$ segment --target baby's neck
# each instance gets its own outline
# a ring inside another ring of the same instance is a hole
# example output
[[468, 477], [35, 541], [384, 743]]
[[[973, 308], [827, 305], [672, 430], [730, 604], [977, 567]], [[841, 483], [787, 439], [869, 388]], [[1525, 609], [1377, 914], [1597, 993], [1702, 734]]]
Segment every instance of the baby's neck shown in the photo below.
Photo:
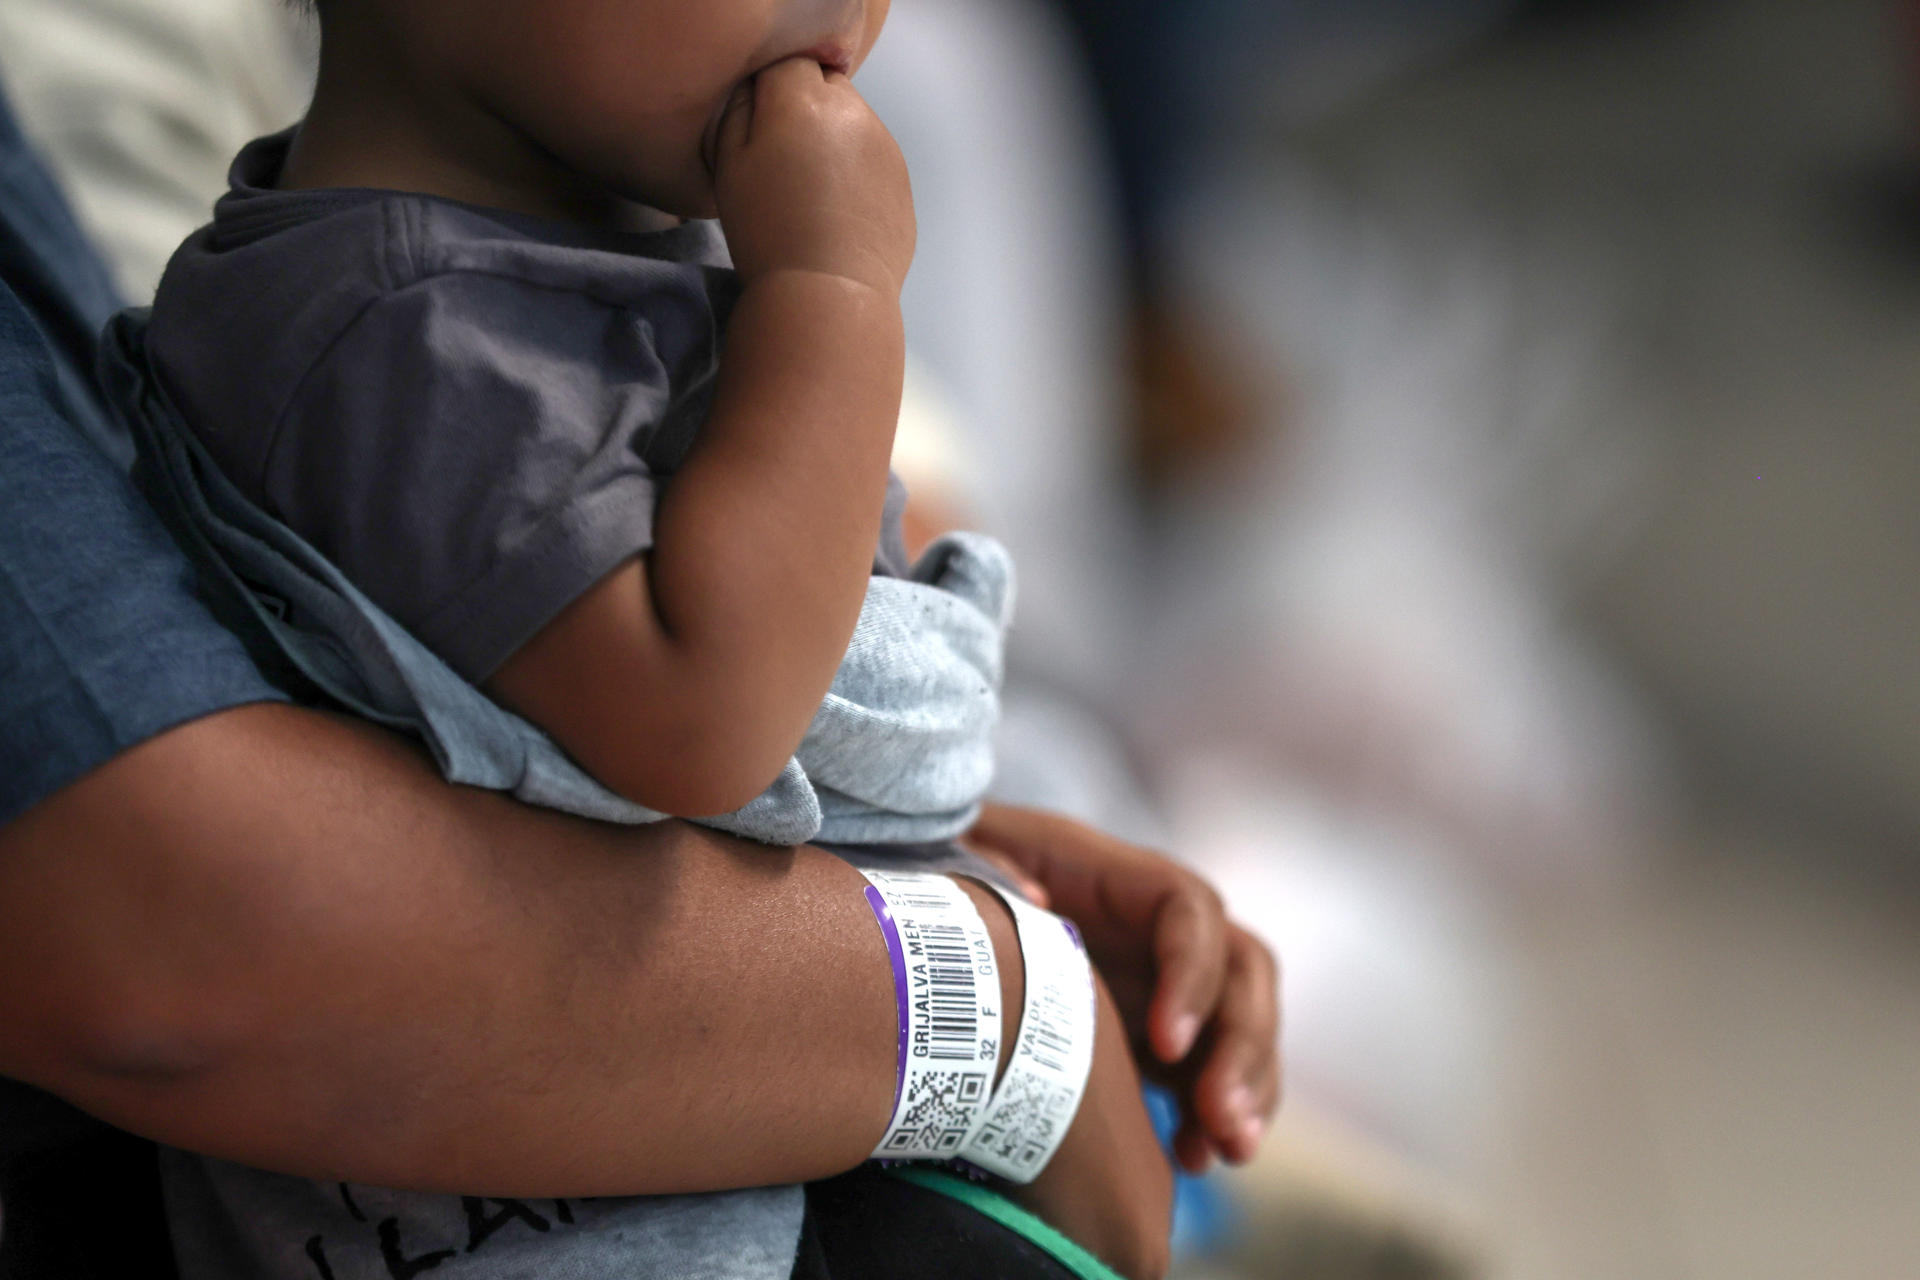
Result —
[[576, 223], [622, 230], [654, 230], [680, 221], [622, 197], [568, 169], [483, 104], [451, 87], [416, 83], [374, 51], [340, 47], [351, 37], [341, 36], [323, 51], [313, 101], [294, 139], [277, 185], [284, 189], [339, 187], [378, 188], [435, 195], [468, 203]]

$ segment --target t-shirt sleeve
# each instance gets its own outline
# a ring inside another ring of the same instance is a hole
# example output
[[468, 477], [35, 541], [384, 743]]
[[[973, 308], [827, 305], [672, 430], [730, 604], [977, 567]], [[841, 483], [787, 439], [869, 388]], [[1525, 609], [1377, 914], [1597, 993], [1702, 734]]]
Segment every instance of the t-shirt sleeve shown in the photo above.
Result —
[[671, 354], [657, 350], [653, 326], [634, 312], [575, 292], [490, 274], [452, 272], [386, 295], [363, 311], [307, 376], [282, 420], [265, 460], [262, 488], [271, 506], [374, 600], [471, 681], [480, 682], [574, 598], [651, 542], [656, 483], [641, 451], [672, 408]]
[[285, 699], [256, 669], [239, 642], [219, 625], [191, 592], [192, 569], [126, 479], [64, 420], [56, 408], [54, 376], [39, 335], [11, 293], [0, 285], [0, 823], [6, 822], [116, 754], [181, 723], [244, 703]]

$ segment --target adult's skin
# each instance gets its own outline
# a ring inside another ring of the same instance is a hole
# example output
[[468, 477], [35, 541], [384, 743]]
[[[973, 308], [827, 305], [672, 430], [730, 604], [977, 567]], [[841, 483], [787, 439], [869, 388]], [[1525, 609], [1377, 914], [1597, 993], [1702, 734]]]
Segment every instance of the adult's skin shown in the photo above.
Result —
[[[112, 759], [0, 830], [0, 1073], [40, 1085], [133, 1132], [195, 1150], [309, 1176], [502, 1196], [650, 1194], [808, 1180], [852, 1168], [873, 1149], [891, 1108], [895, 1014], [889, 969], [853, 869], [819, 849], [772, 850], [678, 824], [610, 829], [444, 783], [409, 743], [368, 726], [296, 707], [260, 705], [221, 712], [164, 733]], [[1164, 1270], [1171, 1181], [1143, 1111], [1121, 1020], [1106, 1000], [1093, 1083], [1061, 1155], [1025, 1196], [1035, 1209], [1134, 1276]], [[1226, 950], [1203, 904], [1170, 909], [1176, 928], [1206, 953], [1175, 977], [1179, 1003], [1220, 1002]], [[1019, 955], [1006, 912], [974, 887], [1003, 959]], [[1020, 1008], [1017, 965], [1010, 965], [1009, 1009]], [[1235, 1118], [1216, 1106], [1228, 1144]]]

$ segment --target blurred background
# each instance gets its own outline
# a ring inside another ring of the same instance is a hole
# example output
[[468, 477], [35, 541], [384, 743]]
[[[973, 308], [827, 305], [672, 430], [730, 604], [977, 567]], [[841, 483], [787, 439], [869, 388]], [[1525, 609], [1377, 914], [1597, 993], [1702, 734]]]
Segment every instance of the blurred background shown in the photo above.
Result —
[[[908, 152], [922, 227], [907, 303], [913, 361], [898, 458], [921, 534], [964, 523], [1004, 535], [1023, 570], [998, 784], [1005, 798], [1052, 805], [1166, 848], [1204, 870], [1284, 957], [1290, 1101], [1258, 1162], [1182, 1189], [1180, 1275], [1226, 1277], [1888, 1277], [1920, 1275], [1920, 490], [1920, 9], [1906, 0], [901, 0], [860, 83]], [[137, 302], [222, 187], [226, 160], [246, 139], [298, 117], [312, 39], [274, 0], [0, 0], [0, 77]]]

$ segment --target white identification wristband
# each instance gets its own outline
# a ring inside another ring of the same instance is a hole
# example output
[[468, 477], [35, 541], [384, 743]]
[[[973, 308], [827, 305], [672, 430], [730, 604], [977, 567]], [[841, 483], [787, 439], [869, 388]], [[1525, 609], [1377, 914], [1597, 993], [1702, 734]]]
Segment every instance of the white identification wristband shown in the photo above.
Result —
[[1015, 917], [1025, 969], [1025, 1001], [1020, 1033], [1007, 1069], [980, 1125], [960, 1149], [961, 1159], [1015, 1183], [1031, 1182], [1045, 1167], [1065, 1137], [1086, 1088], [1094, 1049], [1096, 1009], [1091, 969], [1080, 940], [1066, 921], [991, 885]]
[[862, 870], [871, 887], [865, 893], [886, 939], [894, 973], [899, 1029], [895, 1104], [889, 1125], [872, 1156], [893, 1159], [944, 1159], [956, 1156], [985, 1116], [1001, 1048], [1000, 980], [988, 932], [970, 898], [946, 875]]

